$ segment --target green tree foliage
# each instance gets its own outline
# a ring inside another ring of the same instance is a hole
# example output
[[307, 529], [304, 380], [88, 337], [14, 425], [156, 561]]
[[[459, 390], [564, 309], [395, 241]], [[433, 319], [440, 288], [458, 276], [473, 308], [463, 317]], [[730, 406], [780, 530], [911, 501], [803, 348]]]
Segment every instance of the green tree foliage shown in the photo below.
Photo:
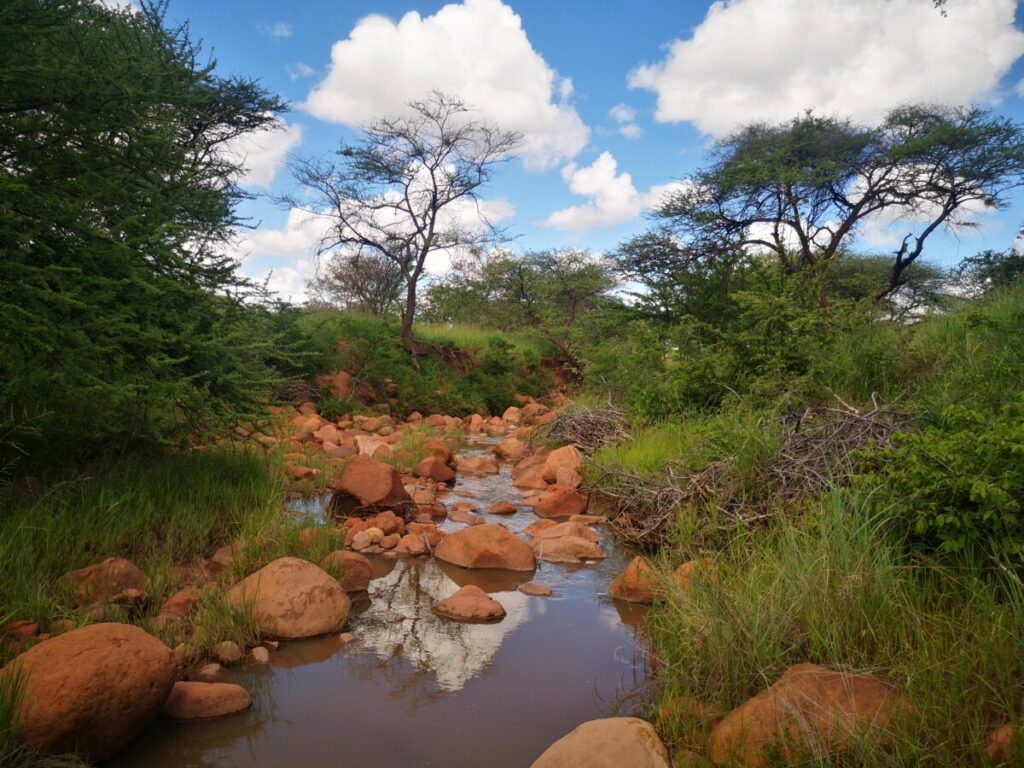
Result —
[[241, 168], [228, 150], [232, 139], [274, 125], [284, 105], [249, 79], [219, 77], [185, 27], [166, 26], [165, 3], [144, 3], [141, 12], [111, 10], [86, 0], [11, 0], [0, 5], [0, 280], [0, 407], [11, 414], [52, 412], [43, 430], [49, 459], [140, 439], [166, 440], [196, 427], [212, 414], [248, 404], [265, 388], [273, 325], [282, 322], [261, 299], [261, 291], [239, 275], [223, 247], [239, 224], [234, 205], [244, 194], [235, 183]]
[[1019, 248], [1013, 248], [1005, 251], [986, 250], [974, 256], [965, 258], [954, 270], [954, 274], [966, 291], [974, 296], [1012, 285], [1018, 281], [1024, 273], [1024, 252]]
[[[1024, 128], [983, 109], [904, 106], [891, 111], [879, 126], [863, 127], [844, 119], [807, 114], [780, 125], [749, 124], [715, 145], [710, 166], [693, 175], [655, 211], [668, 231], [687, 247], [682, 251], [714, 259], [726, 245], [772, 254], [787, 274], [803, 272], [817, 275], [849, 247], [866, 218], [883, 214], [905, 220], [909, 231], [891, 262], [887, 277], [874, 290], [880, 300], [906, 282], [905, 271], [923, 255], [927, 239], [941, 227], [970, 227], [969, 207], [1005, 208], [1010, 191], [1024, 184]], [[828, 301], [822, 287], [818, 301]]]

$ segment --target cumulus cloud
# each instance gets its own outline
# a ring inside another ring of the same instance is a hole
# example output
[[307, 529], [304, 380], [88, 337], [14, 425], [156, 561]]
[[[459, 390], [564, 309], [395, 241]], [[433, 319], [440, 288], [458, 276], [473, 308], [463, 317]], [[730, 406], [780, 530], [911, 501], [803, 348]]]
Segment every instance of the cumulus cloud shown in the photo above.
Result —
[[447, 4], [431, 17], [409, 12], [396, 22], [376, 14], [360, 20], [346, 39], [333, 44], [329, 74], [310, 92], [304, 108], [319, 118], [358, 127], [386, 115], [406, 113], [408, 101], [420, 99], [437, 89], [458, 96], [477, 110], [476, 117], [522, 133], [525, 139], [521, 155], [527, 167], [542, 170], [577, 155], [587, 143], [589, 132], [569, 100], [572, 93], [572, 81], [559, 76], [533, 48], [516, 13], [500, 0], [466, 0], [459, 4]]
[[288, 153], [300, 144], [302, 136], [302, 126], [297, 124], [285, 124], [282, 128], [257, 131], [242, 136], [231, 142], [227, 149], [229, 155], [247, 168], [239, 182], [244, 186], [267, 188], [272, 184], [278, 170], [285, 164]]
[[620, 125], [616, 132], [627, 139], [636, 139], [642, 137], [643, 131], [636, 123], [636, 110], [628, 105], [620, 103], [616, 105], [609, 111], [609, 115]]
[[556, 211], [541, 222], [542, 226], [561, 229], [573, 234], [579, 234], [616, 225], [635, 219], [646, 209], [658, 204], [667, 193], [678, 188], [681, 182], [653, 186], [646, 192], [642, 193], [637, 190], [628, 172], [618, 173], [616, 159], [606, 150], [590, 165], [581, 168], [572, 162], [563, 168], [562, 175], [574, 194], [589, 198], [588, 202]]
[[707, 134], [722, 135], [742, 123], [757, 120], [775, 121], [791, 118], [811, 107], [824, 114], [839, 114], [863, 121], [874, 121], [895, 105], [910, 102], [966, 104], [994, 95], [1001, 78], [1024, 52], [1024, 33], [1014, 27], [1015, 0], [963, 0], [949, 5], [947, 18], [923, 0], [850, 0], [826, 2], [819, 0], [716, 0], [688, 39], [673, 40], [663, 61], [634, 69], [628, 77], [629, 86], [657, 93], [656, 119], [663, 122], [690, 122]]

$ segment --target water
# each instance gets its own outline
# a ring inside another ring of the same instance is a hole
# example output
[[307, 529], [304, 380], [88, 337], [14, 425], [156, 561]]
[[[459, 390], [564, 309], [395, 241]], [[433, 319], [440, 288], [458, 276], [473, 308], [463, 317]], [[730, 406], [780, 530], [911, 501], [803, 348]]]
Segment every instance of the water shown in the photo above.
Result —
[[[336, 637], [285, 643], [272, 654], [269, 667], [248, 666], [230, 669], [227, 677], [250, 690], [255, 703], [248, 713], [224, 719], [194, 723], [155, 722], [113, 764], [123, 768], [180, 766], [346, 768], [418, 766], [525, 768], [550, 744], [587, 719], [629, 712], [645, 670], [638, 628], [644, 612], [607, 598], [606, 587], [630, 558], [599, 528], [607, 559], [589, 567], [539, 563], [534, 575], [495, 571], [471, 571], [432, 560], [377, 559], [367, 597], [355, 601], [348, 628], [360, 641], [343, 647]], [[506, 610], [506, 618], [497, 624], [462, 624], [434, 616], [430, 605], [471, 582], [493, 594]], [[479, 514], [518, 533], [537, 519], [527, 507], [510, 516], [487, 516], [486, 509], [496, 501], [521, 499], [510, 480], [511, 467], [504, 463], [498, 476], [459, 479], [456, 488], [472, 490]], [[549, 598], [529, 597], [515, 590], [527, 579], [549, 585], [555, 594]], [[322, 520], [323, 506], [315, 501], [297, 510]], [[493, 441], [482, 439], [468, 447], [467, 454], [483, 452]], [[449, 531], [464, 527], [447, 521], [441, 527]], [[453, 493], [445, 496], [446, 503], [462, 500]]]

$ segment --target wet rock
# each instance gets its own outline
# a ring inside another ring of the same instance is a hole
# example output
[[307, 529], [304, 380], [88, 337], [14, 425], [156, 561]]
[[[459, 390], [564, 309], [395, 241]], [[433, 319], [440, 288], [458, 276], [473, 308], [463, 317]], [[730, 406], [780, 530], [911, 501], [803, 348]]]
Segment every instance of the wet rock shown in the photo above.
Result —
[[475, 498], [475, 494], [471, 491], [467, 489], [458, 489], [454, 491], [455, 495], [461, 498]]
[[412, 500], [402, 484], [401, 476], [394, 467], [360, 454], [349, 459], [341, 476], [334, 487], [336, 503], [344, 510], [348, 508], [374, 509], [381, 507], [392, 507], [412, 504]]
[[599, 543], [599, 537], [597, 533], [585, 525], [569, 521], [568, 522], [558, 523], [544, 527], [530, 534], [536, 541], [548, 539], [554, 539], [562, 537], [572, 537], [581, 538], [596, 545]]
[[454, 481], [456, 476], [454, 471], [445, 463], [436, 457], [431, 456], [419, 462], [413, 470], [413, 474], [417, 477], [429, 479], [439, 483], [450, 483]]
[[484, 420], [482, 416], [478, 414], [472, 414], [468, 419], [467, 425], [471, 433], [472, 432], [478, 432], [482, 430], [484, 422]]
[[548, 484], [544, 477], [546, 455], [536, 455], [527, 458], [516, 465], [512, 472], [512, 482], [515, 487], [521, 490], [542, 490], [547, 488]]
[[667, 768], [671, 766], [666, 748], [650, 724], [637, 718], [629, 717], [614, 717], [585, 722], [570, 733], [553, 744], [532, 764], [531, 768], [652, 768]]
[[573, 488], [567, 486], [551, 485], [533, 506], [535, 514], [542, 517], [567, 517], [584, 512], [587, 506], [587, 499]]
[[461, 501], [451, 505], [451, 511], [474, 512], [478, 509], [477, 505], [471, 502]]
[[94, 565], [64, 574], [60, 581], [73, 589], [75, 605], [84, 606], [110, 601], [116, 602], [125, 596], [127, 590], [144, 591], [148, 578], [134, 563], [122, 558], [110, 557]]
[[213, 682], [221, 678], [224, 673], [222, 665], [215, 663], [205, 663], [195, 670], [191, 677], [196, 681], [209, 682]]
[[535, 582], [527, 582], [518, 586], [518, 590], [523, 593], [530, 596], [544, 597], [551, 596], [552, 592], [551, 588], [546, 585]]
[[339, 642], [343, 645], [349, 644], [358, 640], [357, 636], [352, 633], [347, 632], [339, 634], [338, 638]]
[[326, 556], [320, 563], [320, 568], [329, 572], [335, 568], [341, 575], [338, 580], [344, 592], [357, 592], [366, 590], [373, 575], [372, 565], [368, 558], [358, 553], [344, 550], [335, 550]]
[[560, 524], [557, 521], [549, 519], [540, 519], [532, 523], [524, 529], [524, 534], [531, 537], [535, 537], [540, 532]]
[[397, 546], [401, 539], [401, 535], [397, 533], [393, 533], [384, 536], [380, 541], [380, 545], [383, 549], [388, 550], [393, 549]]
[[607, 524], [607, 519], [605, 516], [584, 514], [571, 515], [568, 522], [578, 522], [587, 525], [593, 526]]
[[528, 545], [500, 524], [488, 523], [463, 529], [450, 534], [439, 543], [435, 550], [435, 558], [467, 568], [492, 568], [519, 571], [534, 571], [536, 564], [534, 554]]
[[173, 686], [175, 664], [173, 652], [157, 639], [135, 626], [104, 622], [71, 631], [36, 645], [7, 665], [0, 673], [1, 678], [18, 670], [24, 677], [23, 706], [19, 732], [21, 739], [46, 754], [77, 753], [90, 762], [103, 762], [132, 739], [159, 710]]
[[175, 683], [161, 710], [165, 716], [178, 720], [193, 720], [218, 718], [244, 711], [251, 706], [252, 700], [248, 692], [239, 685], [228, 683], [186, 682], [180, 681]]
[[488, 509], [488, 513], [492, 514], [503, 515], [513, 514], [518, 511], [518, 507], [514, 504], [508, 501], [500, 501], [493, 505]]
[[534, 540], [531, 545], [536, 556], [540, 559], [548, 562], [557, 563], [578, 564], [586, 561], [603, 559], [605, 555], [598, 545], [588, 540], [575, 536], [563, 536], [554, 538]]
[[338, 631], [344, 625], [349, 613], [349, 600], [340, 584], [323, 570], [308, 562], [294, 557], [285, 557], [274, 561], [242, 581], [228, 592], [227, 598], [236, 608], [252, 602], [253, 616], [261, 633], [274, 637], [289, 638], [312, 637]]
[[429, 553], [428, 545], [423, 536], [410, 533], [402, 537], [396, 548], [396, 552], [403, 555], [410, 556], [421, 556]]
[[646, 604], [653, 604], [653, 593], [652, 588], [655, 581], [655, 573], [645, 559], [637, 555], [613, 581], [609, 589], [610, 595], [625, 601]]
[[399, 517], [391, 510], [386, 510], [369, 519], [370, 527], [379, 528], [384, 535], [396, 534], [400, 534], [404, 533], [405, 525], [403, 519]]
[[454, 505], [447, 517], [452, 521], [469, 525], [480, 525], [485, 523], [484, 519], [479, 516], [456, 505]]
[[499, 457], [508, 461], [516, 462], [522, 459], [528, 451], [528, 447], [522, 441], [515, 437], [509, 437], [493, 448], [493, 452]]
[[495, 621], [505, 618], [505, 610], [499, 602], [491, 597], [479, 587], [474, 585], [467, 585], [458, 590], [455, 594], [438, 602], [433, 605], [434, 612], [443, 617], [466, 622]]
[[1018, 752], [1014, 744], [1014, 738], [1015, 730], [1013, 725], [1006, 724], [993, 731], [987, 739], [986, 752], [988, 759], [995, 765], [1011, 765], [1018, 763]]
[[492, 459], [482, 456], [475, 456], [459, 461], [456, 468], [459, 473], [474, 476], [482, 476], [492, 474], [498, 474], [499, 470], [497, 463]]
[[435, 547], [444, 538], [446, 534], [438, 529], [435, 523], [422, 523], [414, 522], [407, 525], [407, 533], [423, 537], [430, 547]]
[[569, 445], [554, 450], [547, 456], [545, 463], [544, 478], [549, 482], [556, 483], [558, 471], [562, 469], [571, 471], [579, 475], [582, 471], [582, 454], [575, 446]]
[[222, 641], [213, 647], [212, 652], [213, 657], [222, 665], [230, 665], [238, 662], [243, 658], [243, 653], [239, 645], [232, 641]]
[[788, 668], [774, 684], [734, 710], [715, 726], [710, 736], [710, 757], [714, 765], [730, 765], [738, 760], [751, 768], [768, 765], [767, 748], [795, 758], [802, 749], [840, 753], [864, 738], [883, 744], [891, 739], [893, 722], [909, 713], [909, 704], [877, 677], [833, 671], [814, 664], [798, 664]]
[[249, 657], [252, 663], [259, 665], [268, 665], [270, 660], [269, 651], [266, 647], [258, 646], [250, 650]]

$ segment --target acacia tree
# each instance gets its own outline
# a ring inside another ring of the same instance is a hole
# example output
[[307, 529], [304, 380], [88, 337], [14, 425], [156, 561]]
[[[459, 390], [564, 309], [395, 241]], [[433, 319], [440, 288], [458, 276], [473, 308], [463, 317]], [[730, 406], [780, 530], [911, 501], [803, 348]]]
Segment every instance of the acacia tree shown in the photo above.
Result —
[[317, 277], [309, 282], [309, 289], [319, 300], [339, 306], [344, 309], [357, 309], [378, 316], [389, 314], [400, 305], [405, 279], [401, 270], [395, 262], [376, 254], [355, 252], [341, 252], [319, 262]]
[[726, 244], [773, 253], [785, 272], [822, 271], [850, 246], [860, 226], [870, 217], [883, 215], [903, 222], [909, 231], [894, 254], [887, 280], [876, 289], [875, 298], [880, 300], [901, 286], [906, 269], [922, 255], [927, 239], [941, 227], [971, 227], [970, 212], [978, 208], [1003, 208], [1008, 204], [1010, 191], [1024, 184], [1024, 131], [1019, 125], [981, 109], [907, 106], [893, 110], [878, 127], [862, 127], [845, 120], [807, 114], [782, 125], [751, 124], [714, 146], [712, 165], [692, 176], [655, 211], [673, 235], [695, 252], [716, 252]]
[[412, 329], [417, 303], [417, 289], [424, 275], [427, 258], [436, 251], [479, 248], [500, 235], [484, 213], [478, 194], [490, 179], [495, 166], [510, 157], [521, 141], [520, 135], [471, 118], [471, 109], [459, 99], [435, 91], [428, 99], [410, 103], [410, 115], [384, 118], [363, 129], [363, 142], [354, 146], [342, 145], [335, 161], [300, 159], [291, 164], [298, 183], [313, 194], [309, 197], [287, 199], [290, 205], [309, 208], [330, 220], [330, 229], [318, 247], [321, 255], [340, 248], [377, 256], [395, 263], [405, 280], [401, 330], [403, 340], [412, 347]]

